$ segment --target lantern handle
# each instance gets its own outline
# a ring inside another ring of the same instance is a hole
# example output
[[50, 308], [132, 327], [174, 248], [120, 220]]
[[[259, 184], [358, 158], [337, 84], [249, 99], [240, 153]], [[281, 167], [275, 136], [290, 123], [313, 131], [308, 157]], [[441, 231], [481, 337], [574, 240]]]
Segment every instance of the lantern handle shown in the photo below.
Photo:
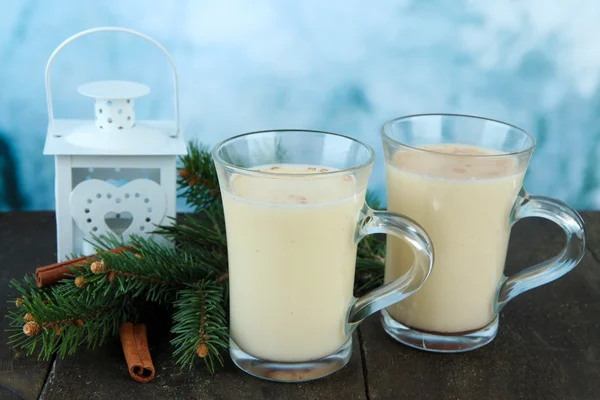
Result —
[[177, 71], [173, 59], [167, 50], [159, 43], [150, 37], [144, 34], [127, 28], [117, 27], [100, 27], [86, 30], [78, 33], [68, 38], [57, 47], [51, 55], [47, 63], [45, 73], [45, 81], [49, 120], [49, 129], [56, 138], [61, 135], [54, 133], [53, 127], [54, 123], [54, 114], [52, 102], [51, 85], [50, 75], [52, 66], [56, 57], [61, 50], [69, 44], [77, 39], [94, 33], [105, 32], [121, 32], [130, 34], [144, 39], [154, 45], [163, 52], [171, 66], [173, 71], [174, 95], [175, 132], [170, 135], [172, 137], [177, 137], [180, 131], [179, 110], [179, 101], [178, 78]]

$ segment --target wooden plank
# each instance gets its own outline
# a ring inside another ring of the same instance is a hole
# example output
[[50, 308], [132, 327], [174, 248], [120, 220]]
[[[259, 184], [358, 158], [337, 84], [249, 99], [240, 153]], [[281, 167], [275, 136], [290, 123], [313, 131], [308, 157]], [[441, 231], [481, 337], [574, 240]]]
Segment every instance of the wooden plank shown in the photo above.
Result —
[[588, 211], [582, 213], [586, 226], [586, 230], [588, 242], [588, 248], [593, 254], [596, 260], [600, 260], [600, 212], [592, 212]]
[[[399, 345], [386, 336], [375, 319], [369, 320], [361, 331], [365, 344], [370, 398], [379, 398], [561, 398], [596, 399], [600, 390], [598, 317], [600, 288], [600, 271], [598, 263], [588, 254], [582, 265], [559, 281], [520, 296], [504, 309], [498, 338], [484, 349], [462, 355], [444, 355], [424, 353]], [[363, 376], [357, 347], [350, 366], [331, 377], [312, 383], [293, 385], [268, 383], [248, 376], [238, 371], [230, 364], [214, 376], [208, 376], [201, 366], [190, 371], [180, 371], [174, 364], [166, 340], [153, 338], [150, 333], [158, 370], [157, 380], [145, 385], [137, 384], [128, 378], [118, 341], [94, 352], [86, 352], [55, 364], [44, 397], [48, 399], [78, 397], [105, 398], [107, 394], [116, 399], [130, 397], [171, 398], [364, 398]], [[54, 260], [54, 219], [51, 213], [0, 214], [0, 242], [3, 246], [0, 294], [6, 298], [6, 283], [10, 277], [19, 276]], [[564, 239], [559, 230], [545, 221], [528, 220], [520, 223], [513, 232], [507, 270], [511, 273], [559, 251]], [[49, 365], [30, 358], [15, 360], [6, 345], [6, 334], [2, 331], [0, 351], [0, 386], [0, 398], [36, 398]], [[587, 223], [590, 249], [599, 244], [600, 213], [583, 213]]]
[[[462, 399], [599, 399], [600, 393], [600, 264], [588, 253], [581, 265], [574, 271], [560, 280], [521, 295], [506, 306], [501, 315], [499, 334], [495, 341], [483, 348], [469, 353], [457, 354], [435, 354], [411, 349], [394, 341], [384, 333], [377, 318], [370, 318], [361, 328], [366, 369], [368, 395], [370, 399], [404, 399], [427, 398]], [[520, 222], [513, 231], [507, 263], [507, 272], [512, 273], [559, 252], [564, 242], [564, 236], [558, 228], [546, 221], [533, 219]]]
[[254, 378], [240, 371], [227, 358], [226, 366], [217, 370], [216, 374], [210, 376], [201, 365], [191, 370], [181, 370], [174, 362], [166, 334], [156, 337], [149, 336], [154, 364], [157, 368], [156, 379], [146, 384], [141, 384], [134, 381], [129, 377], [119, 343], [111, 343], [102, 348], [92, 352], [83, 352], [63, 360], [57, 360], [43, 394], [45, 400], [73, 398], [106, 399], [109, 394], [111, 399], [250, 399], [331, 399], [335, 398], [354, 399], [365, 399], [365, 390], [358, 339], [355, 335], [353, 356], [346, 368], [326, 378], [312, 382], [295, 384], [273, 383]]
[[[55, 226], [54, 213], [0, 213], [0, 315], [5, 316], [9, 297], [8, 282], [13, 278], [19, 278], [25, 274], [33, 272], [37, 266], [53, 263], [56, 257]], [[50, 362], [38, 362], [35, 357], [25, 357], [21, 354], [16, 354], [7, 344], [9, 335], [5, 330], [8, 324], [8, 319], [0, 318], [0, 398], [5, 399], [18, 398], [33, 399], [38, 397], [50, 367]]]

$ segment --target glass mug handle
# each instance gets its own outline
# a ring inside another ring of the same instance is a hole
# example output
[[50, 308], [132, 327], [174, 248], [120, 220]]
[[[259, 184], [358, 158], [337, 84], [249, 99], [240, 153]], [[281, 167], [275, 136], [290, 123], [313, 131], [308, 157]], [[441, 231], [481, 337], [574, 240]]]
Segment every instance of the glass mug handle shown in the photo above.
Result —
[[576, 267], [585, 254], [586, 240], [585, 226], [581, 216], [574, 210], [560, 201], [540, 196], [530, 196], [523, 188], [520, 193], [515, 206], [512, 211], [511, 220], [511, 226], [523, 218], [538, 217], [552, 221], [561, 227], [566, 234], [567, 240], [565, 248], [556, 256], [548, 260], [528, 268], [502, 280], [499, 286], [494, 307], [496, 312], [500, 311], [506, 303], [518, 295], [524, 292], [558, 279]]
[[365, 318], [372, 314], [396, 303], [406, 298], [419, 289], [424, 284], [432, 270], [433, 262], [433, 247], [429, 237], [422, 227], [412, 220], [399, 214], [383, 211], [376, 211], [365, 205], [362, 211], [362, 217], [356, 237], [356, 243], [368, 235], [380, 233], [393, 235], [403, 239], [412, 247], [414, 255], [414, 263], [406, 273], [397, 279], [371, 291], [360, 298], [355, 298], [349, 308], [347, 316], [346, 333], [350, 334]]

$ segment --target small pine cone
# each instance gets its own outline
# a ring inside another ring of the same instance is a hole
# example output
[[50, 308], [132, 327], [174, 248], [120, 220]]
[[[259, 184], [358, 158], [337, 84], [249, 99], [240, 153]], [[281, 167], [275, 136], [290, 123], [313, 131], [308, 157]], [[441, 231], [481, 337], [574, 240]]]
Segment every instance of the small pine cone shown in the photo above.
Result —
[[116, 275], [116, 273], [114, 271], [110, 271], [109, 275], [108, 276], [108, 280], [111, 282], [115, 279]]
[[60, 328], [61, 327], [55, 326], [54, 329], [55, 335], [57, 335], [57, 336], [61, 335], [62, 331]]
[[135, 255], [136, 258], [140, 259], [144, 258], [143, 257], [141, 254], [137, 253]]
[[35, 336], [40, 333], [41, 329], [41, 326], [34, 321], [29, 321], [31, 322], [27, 322], [23, 327], [23, 330], [24, 334], [30, 337]]
[[90, 269], [92, 273], [97, 274], [101, 273], [106, 271], [106, 267], [104, 263], [104, 261], [96, 261], [91, 264]]
[[28, 313], [26, 313], [24, 317], [24, 320], [27, 322], [35, 321], [35, 319], [32, 314]]
[[82, 319], [78, 319], [75, 321], [75, 325], [78, 327], [80, 327], [84, 325], [84, 321]]
[[21, 307], [23, 304], [23, 299], [21, 298], [16, 298], [15, 303], [15, 304], [17, 307]]
[[180, 177], [185, 179], [189, 177], [190, 176], [190, 172], [187, 169], [183, 168], [184, 169], [180, 169], [179, 172]]
[[78, 276], [75, 280], [74, 282], [75, 284], [78, 288], [82, 288], [86, 286], [87, 285], [85, 281], [85, 277], [83, 276]]
[[188, 184], [189, 186], [193, 186], [197, 183], [197, 179], [194, 177], [188, 180]]
[[204, 343], [202, 343], [198, 345], [196, 351], [197, 349], [197, 354], [200, 358], [204, 358], [208, 356], [208, 352], [209, 352], [208, 346]]

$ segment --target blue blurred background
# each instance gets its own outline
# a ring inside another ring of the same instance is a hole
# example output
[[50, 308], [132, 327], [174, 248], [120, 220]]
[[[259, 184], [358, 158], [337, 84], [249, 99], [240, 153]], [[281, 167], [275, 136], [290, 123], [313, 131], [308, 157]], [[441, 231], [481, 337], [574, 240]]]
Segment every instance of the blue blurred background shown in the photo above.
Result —
[[[530, 192], [556, 197], [580, 209], [600, 209], [600, 165], [596, 162], [600, 148], [600, 3], [595, 0], [560, 2], [541, 0], [503, 1], [430, 0], [322, 1], [233, 0], [229, 1], [187, 0], [155, 1], [3, 0], [0, 16], [0, 209], [53, 209], [53, 158], [42, 155], [47, 123], [43, 69], [51, 53], [66, 37], [92, 27], [111, 25], [136, 29], [158, 40], [172, 53], [180, 74], [182, 125], [186, 139], [196, 138], [210, 146], [223, 138], [248, 131], [275, 128], [306, 128], [334, 131], [359, 138], [376, 148], [379, 158], [372, 176], [371, 187], [384, 195], [384, 175], [378, 129], [386, 119], [413, 113], [448, 112], [475, 114], [511, 122], [532, 132], [539, 142], [525, 183]], [[53, 70], [56, 115], [60, 118], [93, 118], [93, 101], [78, 94], [75, 88], [82, 83], [100, 79], [132, 79], [151, 86], [152, 94], [136, 102], [138, 118], [163, 119], [172, 116], [172, 84], [167, 63], [159, 51], [140, 39], [114, 33], [91, 36], [74, 43], [59, 55]]]

